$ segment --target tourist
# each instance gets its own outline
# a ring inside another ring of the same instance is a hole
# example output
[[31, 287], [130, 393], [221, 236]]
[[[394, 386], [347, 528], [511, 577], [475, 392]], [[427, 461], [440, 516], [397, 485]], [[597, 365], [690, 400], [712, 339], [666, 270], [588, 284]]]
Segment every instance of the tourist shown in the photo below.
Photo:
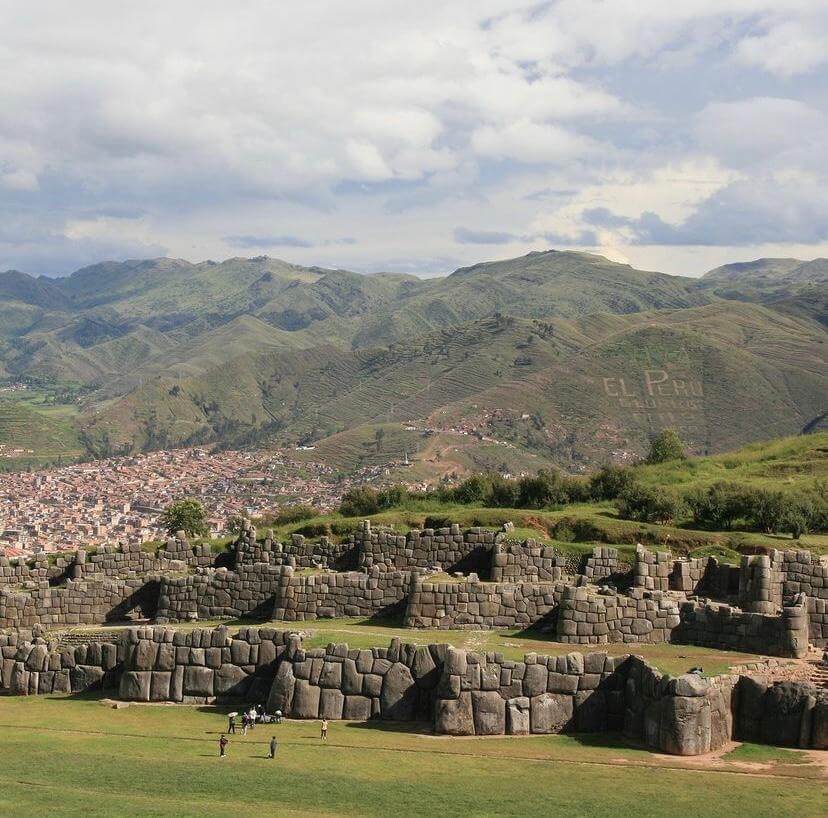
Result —
[[229, 743], [228, 740], [224, 734], [222, 734], [219, 740], [220, 759], [226, 757], [226, 752], [225, 752], [227, 744]]
[[282, 722], [282, 714], [281, 710], [277, 710], [275, 713], [275, 720], [276, 724], [281, 724]]
[[276, 736], [272, 736], [270, 743], [270, 750], [268, 758], [272, 759], [275, 758], [277, 750], [277, 741]]
[[323, 719], [321, 723], [321, 740], [327, 740], [328, 732], [328, 719]]
[[236, 713], [231, 713], [228, 717], [228, 733], [236, 734]]
[[247, 735], [249, 724], [249, 718], [247, 713], [242, 713], [242, 735], [245, 736]]

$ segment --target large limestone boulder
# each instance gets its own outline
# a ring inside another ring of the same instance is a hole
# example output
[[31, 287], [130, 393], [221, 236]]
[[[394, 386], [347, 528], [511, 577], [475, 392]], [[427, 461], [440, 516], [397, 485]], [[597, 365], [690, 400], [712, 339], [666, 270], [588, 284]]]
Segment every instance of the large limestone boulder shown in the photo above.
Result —
[[511, 735], [528, 735], [530, 732], [530, 699], [527, 697], [515, 697], [508, 700], [507, 707], [507, 732]]
[[473, 691], [472, 696], [472, 702], [475, 731], [476, 735], [506, 735], [506, 702], [497, 691]]
[[183, 686], [185, 695], [189, 696], [204, 697], [209, 697], [214, 695], [213, 681], [214, 677], [214, 673], [212, 669], [200, 666], [187, 666], [184, 671]]
[[768, 688], [767, 680], [762, 677], [754, 677], [740, 676], [736, 687], [737, 697], [737, 715], [735, 729], [735, 738], [741, 741], [752, 742], [760, 742], [762, 720], [764, 709], [764, 698]]
[[102, 668], [98, 666], [84, 665], [76, 665], [76, 667], [70, 670], [70, 680], [72, 692], [81, 692], [89, 690], [96, 690], [102, 687], [104, 676], [104, 672]]
[[331, 688], [322, 688], [320, 697], [319, 710], [319, 714], [320, 718], [338, 720], [343, 718], [344, 696], [340, 690]]
[[395, 662], [384, 676], [380, 697], [381, 714], [384, 719], [399, 721], [406, 721], [411, 720], [415, 717], [417, 698], [417, 692], [412, 675], [408, 667], [400, 662]]
[[119, 690], [119, 698], [128, 701], [149, 701], [150, 695], [151, 671], [125, 671], [121, 676]]
[[296, 680], [294, 676], [292, 663], [284, 660], [279, 666], [269, 693], [267, 701], [267, 711], [273, 713], [278, 710], [285, 714], [292, 713], [292, 707]]
[[358, 695], [349, 695], [345, 697], [342, 715], [342, 719], [356, 721], [367, 721], [371, 716], [372, 709], [371, 700], [369, 697]]
[[817, 702], [814, 708], [812, 716], [811, 745], [814, 749], [828, 750], [828, 700], [823, 699]]
[[526, 696], [530, 697], [538, 696], [547, 691], [548, 673], [546, 665], [536, 664], [527, 664], [523, 681], [523, 691]]
[[710, 702], [706, 697], [666, 696], [661, 703], [661, 715], [658, 747], [663, 751], [672, 754], [690, 756], [703, 754], [711, 751], [711, 719]]
[[167, 701], [169, 697], [171, 677], [172, 673], [165, 671], [156, 671], [151, 673], [150, 690], [149, 696], [150, 700], [156, 702]]
[[763, 701], [764, 709], [761, 727], [761, 742], [772, 745], [798, 747], [800, 740], [800, 731], [803, 712], [810, 690], [809, 686], [799, 683], [786, 682], [775, 684], [768, 689]]
[[573, 713], [574, 709], [572, 696], [566, 694], [552, 693], [545, 693], [530, 699], [530, 716], [531, 732], [543, 734], [560, 733], [572, 726]]
[[600, 690], [579, 691], [575, 696], [575, 719], [576, 729], [581, 732], [604, 732], [607, 728], [607, 702], [605, 692]]
[[457, 699], [437, 699], [435, 714], [435, 733], [460, 736], [474, 735], [474, 724], [471, 694], [467, 692], [462, 692]]
[[250, 679], [249, 675], [240, 667], [233, 664], [227, 663], [220, 666], [214, 673], [214, 695], [218, 696], [243, 697], [249, 689]]
[[440, 677], [440, 671], [435, 661], [429, 648], [425, 646], [421, 646], [416, 649], [412, 666], [413, 676], [418, 686], [427, 689], [433, 689], [439, 681]]
[[295, 683], [291, 713], [294, 718], [317, 719], [319, 716], [319, 708], [321, 688], [310, 684], [308, 680], [297, 679]]

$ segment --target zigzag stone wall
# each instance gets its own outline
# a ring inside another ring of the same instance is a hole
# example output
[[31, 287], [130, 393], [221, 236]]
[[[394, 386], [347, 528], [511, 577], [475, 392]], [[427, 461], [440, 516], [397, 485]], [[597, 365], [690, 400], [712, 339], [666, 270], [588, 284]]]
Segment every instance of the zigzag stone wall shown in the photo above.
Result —
[[528, 654], [518, 662], [495, 652], [476, 653], [441, 644], [413, 645], [394, 639], [387, 648], [351, 649], [346, 643], [305, 650], [297, 633], [266, 628], [242, 629], [232, 635], [226, 627], [185, 632], [167, 628], [132, 628], [115, 640], [61, 647], [44, 639], [39, 628], [0, 633], [0, 691], [20, 695], [112, 689], [124, 700], [210, 703], [220, 700], [267, 701], [267, 708], [293, 718], [414, 721], [429, 722], [437, 733], [465, 736], [617, 731], [662, 752], [693, 756], [720, 748], [730, 737], [804, 747], [828, 748], [828, 692], [801, 684], [771, 684], [761, 675], [728, 675], [707, 680], [691, 674], [672, 678], [657, 671], [639, 657], [592, 652], [553, 657]]

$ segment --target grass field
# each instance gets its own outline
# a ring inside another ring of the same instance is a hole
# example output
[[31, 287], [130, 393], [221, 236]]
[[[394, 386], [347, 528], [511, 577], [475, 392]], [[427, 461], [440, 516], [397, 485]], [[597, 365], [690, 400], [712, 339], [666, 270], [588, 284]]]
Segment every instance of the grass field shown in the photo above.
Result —
[[[321, 743], [315, 722], [289, 722], [270, 728], [259, 726], [245, 737], [232, 735], [227, 759], [218, 759], [217, 740], [226, 723], [227, 707], [135, 706], [116, 710], [98, 700], [85, 698], [33, 697], [0, 699], [0, 812], [5, 815], [108, 816], [349, 815], [555, 815], [578, 816], [616, 815], [771, 816], [820, 816], [826, 812], [825, 768], [811, 755], [796, 753], [798, 763], [765, 758], [762, 763], [674, 758], [631, 747], [614, 735], [536, 736], [523, 738], [457, 739], [430, 736], [424, 726], [331, 722], [328, 744]], [[271, 734], [278, 736], [279, 748], [275, 761], [265, 758]]]

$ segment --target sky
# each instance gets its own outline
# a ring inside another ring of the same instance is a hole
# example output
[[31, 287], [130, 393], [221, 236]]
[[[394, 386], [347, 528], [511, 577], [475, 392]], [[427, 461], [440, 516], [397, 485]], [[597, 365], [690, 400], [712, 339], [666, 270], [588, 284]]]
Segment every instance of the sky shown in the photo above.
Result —
[[174, 256], [194, 261], [266, 254], [300, 264], [433, 275], [480, 261], [554, 248], [592, 251], [646, 269], [696, 276], [719, 264], [767, 256], [828, 257], [828, 4], [822, 0], [611, 0], [564, 0], [532, 4], [488, 0], [297, 2], [84, 2], [0, 0], [0, 268], [58, 276], [101, 260]]

